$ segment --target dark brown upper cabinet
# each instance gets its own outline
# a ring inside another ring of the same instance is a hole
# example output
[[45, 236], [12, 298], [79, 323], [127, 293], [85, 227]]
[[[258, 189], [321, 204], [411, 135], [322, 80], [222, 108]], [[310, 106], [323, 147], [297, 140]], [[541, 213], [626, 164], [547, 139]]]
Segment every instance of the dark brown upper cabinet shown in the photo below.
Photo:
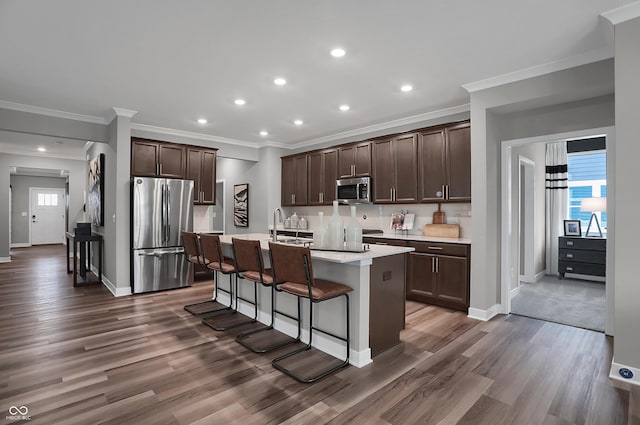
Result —
[[307, 193], [308, 191], [308, 155], [306, 154], [282, 157], [282, 165], [281, 204], [284, 206], [308, 205]]
[[186, 163], [186, 151], [184, 145], [179, 145], [151, 140], [138, 138], [132, 138], [132, 144], [131, 175], [136, 176], [179, 178], [184, 178]]
[[418, 189], [420, 202], [469, 202], [471, 198], [471, 162], [470, 139], [470, 124], [467, 122], [443, 128], [427, 129], [419, 133], [418, 144]]
[[308, 205], [331, 205], [335, 197], [338, 162], [338, 149], [329, 149], [327, 150], [313, 152], [308, 155]]
[[387, 139], [373, 140], [373, 150], [372, 154], [374, 199], [374, 203], [417, 203], [417, 161], [416, 157], [418, 133], [410, 133]]
[[371, 158], [371, 142], [365, 142], [344, 146], [338, 147], [338, 178], [362, 177], [371, 176], [372, 159]]
[[201, 205], [215, 205], [216, 199], [216, 160], [217, 154], [216, 150], [192, 147], [187, 147], [187, 162], [185, 179], [194, 180], [194, 204]]

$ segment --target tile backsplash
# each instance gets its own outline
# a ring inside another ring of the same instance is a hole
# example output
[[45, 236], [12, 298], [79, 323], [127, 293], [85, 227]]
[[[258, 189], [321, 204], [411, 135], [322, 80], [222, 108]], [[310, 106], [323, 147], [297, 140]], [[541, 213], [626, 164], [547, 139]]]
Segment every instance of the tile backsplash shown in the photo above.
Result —
[[[427, 224], [431, 224], [433, 212], [437, 211], [437, 204], [409, 204], [389, 205], [361, 204], [356, 206], [356, 216], [362, 227], [366, 229], [379, 229], [386, 233], [395, 233], [390, 229], [391, 213], [407, 212], [415, 215], [413, 229], [408, 231], [409, 234], [423, 235], [421, 229]], [[451, 203], [441, 205], [441, 209], [445, 214], [445, 224], [460, 224], [460, 238], [471, 238], [471, 203]], [[283, 212], [286, 218], [295, 212], [299, 216], [303, 216], [307, 219], [309, 230], [313, 230], [319, 226], [318, 212], [324, 212], [324, 225], [328, 225], [328, 218], [333, 212], [333, 206], [308, 207], [284, 207]], [[350, 220], [350, 207], [346, 205], [339, 205], [339, 213], [347, 225]]]

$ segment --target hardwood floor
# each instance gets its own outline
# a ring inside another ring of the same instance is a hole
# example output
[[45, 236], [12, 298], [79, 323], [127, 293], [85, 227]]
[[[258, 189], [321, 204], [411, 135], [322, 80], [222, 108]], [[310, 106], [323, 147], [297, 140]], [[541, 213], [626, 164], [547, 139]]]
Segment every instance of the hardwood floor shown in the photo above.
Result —
[[272, 368], [270, 360], [290, 348], [258, 356], [233, 341], [237, 332], [216, 332], [182, 309], [184, 305], [206, 299], [211, 293], [211, 282], [198, 282], [191, 288], [115, 299], [102, 285], [73, 288], [71, 275], [66, 275], [64, 246], [49, 246], [12, 250], [12, 263], [0, 264], [0, 409], [5, 411], [3, 423], [16, 423], [5, 417], [11, 406], [27, 406], [32, 424], [475, 424], [638, 424], [640, 393], [617, 388], [607, 379], [613, 342], [601, 333], [515, 316], [500, 316], [487, 323], [468, 319], [465, 314], [416, 303], [407, 303], [407, 326], [400, 345], [376, 357], [374, 363], [361, 369], [351, 367], [311, 385], [300, 384]]

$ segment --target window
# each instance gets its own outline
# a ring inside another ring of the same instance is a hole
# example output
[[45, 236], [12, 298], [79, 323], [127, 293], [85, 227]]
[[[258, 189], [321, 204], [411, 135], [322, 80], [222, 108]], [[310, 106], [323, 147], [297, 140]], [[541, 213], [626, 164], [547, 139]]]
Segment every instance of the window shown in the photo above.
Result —
[[[591, 212], [582, 212], [580, 209], [582, 199], [594, 197], [606, 197], [606, 152], [602, 150], [597, 151], [579, 152], [568, 154], [568, 176], [569, 198], [569, 219], [580, 220], [583, 232], [586, 232], [591, 216]], [[595, 212], [603, 232], [606, 233], [607, 221], [607, 217], [606, 212]]]
[[46, 194], [40, 193], [38, 195], [38, 206], [57, 206], [58, 204], [58, 195], [54, 193], [50, 194]]

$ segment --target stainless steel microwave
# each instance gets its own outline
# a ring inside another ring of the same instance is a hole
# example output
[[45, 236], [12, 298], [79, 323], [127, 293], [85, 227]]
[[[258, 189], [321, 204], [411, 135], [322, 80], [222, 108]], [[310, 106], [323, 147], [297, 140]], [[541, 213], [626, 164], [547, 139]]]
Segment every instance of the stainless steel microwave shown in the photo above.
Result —
[[336, 198], [339, 203], [347, 204], [370, 203], [371, 201], [371, 177], [363, 177], [361, 178], [338, 179], [336, 182]]

